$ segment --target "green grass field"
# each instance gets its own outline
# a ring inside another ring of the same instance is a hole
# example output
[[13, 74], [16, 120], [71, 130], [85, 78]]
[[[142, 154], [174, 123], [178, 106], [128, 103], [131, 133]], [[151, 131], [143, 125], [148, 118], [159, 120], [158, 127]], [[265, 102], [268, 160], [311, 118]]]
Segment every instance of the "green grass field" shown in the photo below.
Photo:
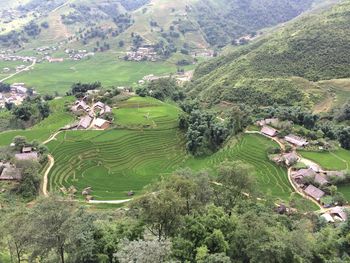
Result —
[[330, 170], [337, 170], [339, 171], [344, 170], [348, 170], [350, 166], [350, 151], [348, 151], [344, 149], [338, 149], [338, 150], [330, 152], [318, 152], [300, 151], [300, 154], [304, 157], [313, 161], [319, 164], [323, 169]]
[[[173, 62], [127, 62], [117, 58], [119, 54], [115, 54], [111, 52], [110, 54], [97, 54], [92, 58], [79, 61], [73, 61], [67, 60], [61, 63], [51, 63], [45, 62], [35, 65], [34, 69], [30, 71], [22, 73], [10, 79], [9, 82], [23, 82], [30, 86], [34, 87], [36, 91], [43, 94], [57, 92], [62, 95], [69, 90], [72, 84], [79, 81], [84, 82], [92, 82], [99, 81], [106, 86], [113, 86], [131, 85], [136, 83], [146, 75], [152, 74], [157, 75], [176, 73], [177, 67]], [[190, 69], [194, 66], [190, 66], [185, 69]]]
[[49, 101], [50, 107], [52, 112], [50, 116], [41, 122], [30, 129], [24, 130], [15, 130], [7, 131], [0, 133], [0, 146], [5, 146], [10, 144], [15, 136], [25, 136], [29, 141], [36, 140], [43, 141], [49, 138], [52, 133], [56, 132], [60, 128], [74, 121], [74, 117], [68, 112], [65, 111], [65, 103], [74, 101], [74, 97], [63, 97], [65, 98]]
[[221, 162], [227, 160], [241, 160], [252, 165], [256, 168], [259, 187], [262, 193], [270, 193], [273, 197], [288, 201], [292, 191], [287, 178], [286, 170], [273, 164], [268, 159], [266, 149], [275, 143], [258, 135], [245, 135], [238, 139], [236, 143], [223, 149], [210, 157], [202, 158], [194, 158], [187, 155], [184, 149], [184, 142], [182, 133], [177, 129], [177, 117], [179, 110], [175, 106], [148, 98], [135, 97], [121, 104], [114, 111], [118, 125], [125, 127], [104, 131], [71, 131], [60, 134], [56, 141], [49, 142], [49, 147], [55, 159], [55, 164], [49, 176], [49, 190], [57, 190], [63, 186], [67, 187], [74, 185], [80, 192], [83, 188], [92, 186], [94, 197], [98, 200], [126, 199], [128, 191], [132, 190], [139, 194], [144, 186], [180, 168], [187, 167], [197, 170], [214, 168]]

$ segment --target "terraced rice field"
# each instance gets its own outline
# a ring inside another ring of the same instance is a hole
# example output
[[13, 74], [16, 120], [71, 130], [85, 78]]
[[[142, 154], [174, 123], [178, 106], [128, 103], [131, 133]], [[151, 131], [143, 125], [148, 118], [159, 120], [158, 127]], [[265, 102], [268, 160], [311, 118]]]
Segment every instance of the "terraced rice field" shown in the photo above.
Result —
[[196, 159], [192, 158], [187, 161], [187, 165], [197, 170], [201, 169], [205, 169], [208, 167], [214, 167], [224, 161], [230, 161], [239, 160], [255, 167], [259, 190], [264, 194], [270, 194], [276, 198], [279, 198], [283, 200], [288, 200], [293, 190], [288, 180], [287, 172], [285, 168], [276, 165], [268, 159], [267, 149], [272, 146], [277, 146], [276, 143], [260, 135], [252, 134], [247, 134], [238, 139], [238, 140], [233, 146], [225, 148], [213, 155], [209, 157], [201, 159]]
[[86, 187], [92, 186], [93, 190], [93, 196], [98, 200], [126, 199], [128, 191], [133, 190], [137, 194], [141, 192], [144, 186], [158, 179], [162, 176], [166, 176], [175, 170], [184, 167], [189, 167], [195, 170], [208, 169], [214, 169], [221, 162], [227, 160], [241, 160], [250, 164], [256, 168], [259, 187], [262, 193], [270, 193], [277, 198], [288, 200], [292, 191], [287, 178], [287, 173], [282, 167], [278, 167], [268, 160], [266, 149], [275, 143], [258, 135], [245, 135], [240, 138], [232, 145], [207, 158], [192, 158], [185, 153], [183, 135], [177, 128], [177, 117], [179, 110], [174, 106], [152, 99], [135, 97], [126, 102], [120, 104], [119, 109], [114, 109], [118, 125], [124, 127], [105, 131], [71, 131], [60, 134], [57, 139], [48, 145], [55, 159], [55, 165], [49, 174], [49, 191], [57, 190], [63, 186], [67, 188], [73, 184], [80, 192]]

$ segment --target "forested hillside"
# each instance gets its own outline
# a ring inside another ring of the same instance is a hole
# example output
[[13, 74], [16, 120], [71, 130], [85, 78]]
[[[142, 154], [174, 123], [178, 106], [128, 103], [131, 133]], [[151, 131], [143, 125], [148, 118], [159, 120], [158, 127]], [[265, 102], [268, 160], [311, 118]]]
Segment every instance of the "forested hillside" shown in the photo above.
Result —
[[266, 27], [274, 25], [290, 20], [311, 7], [313, 0], [242, 0], [222, 0], [218, 1], [208, 0], [204, 0], [194, 4], [194, 15], [205, 35], [207, 41], [213, 45], [224, 45], [246, 34], [256, 35], [256, 30]]
[[[336, 78], [350, 77], [350, 61], [348, 44], [350, 39], [350, 2], [346, 1], [329, 11], [311, 15], [298, 20], [262, 39], [253, 44], [239, 48], [227, 55], [207, 62], [198, 67], [195, 74], [195, 80], [191, 88], [194, 95], [200, 93], [201, 98], [206, 101], [215, 102], [222, 100], [234, 101], [242, 99], [239, 95], [243, 92], [251, 100], [257, 97], [253, 104], [264, 105], [279, 101], [273, 98], [281, 92], [290, 92], [294, 89], [301, 91], [306, 91], [298, 89], [300, 82], [290, 77], [300, 77], [305, 79], [306, 88], [312, 84], [307, 84], [307, 80], [314, 81]], [[303, 98], [308, 98], [306, 93], [297, 99], [298, 93], [293, 92], [294, 96], [288, 97], [289, 103], [296, 103]], [[263, 101], [267, 99], [271, 99], [267, 104]]]

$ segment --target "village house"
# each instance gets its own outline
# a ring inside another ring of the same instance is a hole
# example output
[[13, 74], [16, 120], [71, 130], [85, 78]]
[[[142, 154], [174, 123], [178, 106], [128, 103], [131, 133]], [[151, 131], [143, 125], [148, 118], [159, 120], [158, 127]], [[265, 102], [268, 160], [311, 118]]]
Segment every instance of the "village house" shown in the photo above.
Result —
[[110, 124], [110, 122], [106, 120], [99, 118], [98, 118], [94, 121], [94, 125], [96, 128], [104, 130], [109, 128]]
[[301, 147], [307, 146], [309, 144], [307, 140], [298, 136], [292, 134], [285, 136], [284, 140], [285, 139], [288, 142], [296, 146]]
[[82, 111], [89, 112], [90, 110], [90, 106], [86, 104], [86, 102], [85, 101], [81, 101], [77, 100], [74, 105], [75, 106], [72, 106], [71, 110], [74, 112]]
[[348, 214], [344, 208], [342, 207], [337, 206], [330, 209], [330, 210], [320, 216], [324, 219], [329, 223], [335, 223], [336, 221], [341, 222], [343, 222], [347, 220], [348, 218]]
[[282, 160], [284, 161], [287, 166], [291, 166], [295, 164], [299, 159], [298, 155], [294, 152], [290, 152], [292, 153], [287, 153], [282, 156]]
[[4, 163], [0, 162], [0, 180], [7, 180], [11, 181], [14, 180], [21, 180], [22, 176], [21, 175], [21, 170], [17, 168], [9, 163]]
[[28, 153], [32, 152], [32, 147], [23, 147], [22, 149], [22, 153]]
[[267, 126], [263, 126], [261, 130], [261, 133], [268, 136], [273, 137], [275, 137], [278, 133], [279, 132], [275, 129], [271, 127]]
[[321, 201], [320, 200], [325, 194], [325, 192], [324, 192], [318, 188], [311, 184], [306, 188], [305, 188], [304, 192], [311, 197], [317, 201]]
[[292, 172], [292, 174], [291, 175], [295, 182], [300, 185], [303, 185], [303, 179], [307, 177], [314, 177], [316, 174], [313, 170], [309, 168], [310, 169], [302, 169]]
[[321, 174], [317, 173], [314, 178], [314, 181], [321, 186], [329, 184], [329, 181], [327, 180], [323, 174]]
[[90, 127], [88, 126], [90, 126], [93, 119], [91, 117], [87, 115], [88, 116], [85, 116], [81, 117], [81, 118], [77, 127], [77, 129], [86, 129]]
[[98, 102], [94, 104], [92, 108], [95, 113], [95, 115], [103, 116], [104, 114], [111, 113], [112, 111], [111, 107], [110, 107], [107, 105], [101, 102]]
[[36, 152], [30, 152], [28, 153], [21, 153], [15, 154], [15, 159], [21, 161], [37, 161], [38, 159], [38, 153]]

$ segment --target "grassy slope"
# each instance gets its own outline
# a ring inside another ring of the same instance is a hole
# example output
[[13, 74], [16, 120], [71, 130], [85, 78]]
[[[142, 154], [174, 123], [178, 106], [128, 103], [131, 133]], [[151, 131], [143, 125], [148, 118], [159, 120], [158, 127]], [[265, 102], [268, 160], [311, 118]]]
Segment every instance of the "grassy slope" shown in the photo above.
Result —
[[26, 130], [18, 130], [8, 131], [0, 133], [0, 146], [5, 146], [10, 144], [15, 136], [24, 136], [30, 141], [35, 139], [36, 140], [43, 141], [50, 137], [50, 135], [57, 131], [60, 128], [74, 121], [74, 117], [72, 115], [65, 111], [65, 106], [64, 106], [66, 102], [71, 102], [75, 99], [72, 97], [64, 97], [66, 98], [50, 101], [50, 107], [52, 111], [51, 115], [35, 126], [30, 129]]
[[[242, 160], [256, 167], [260, 190], [264, 193], [270, 193], [276, 198], [288, 200], [293, 190], [288, 182], [286, 171], [270, 162], [267, 157], [266, 149], [274, 143], [262, 137], [254, 135], [243, 136], [235, 143], [210, 157], [200, 159], [189, 157], [184, 151], [182, 135], [176, 128], [178, 109], [173, 106], [148, 99], [133, 98], [129, 101], [120, 105], [120, 109], [115, 110], [118, 124], [122, 126], [128, 125], [129, 129], [120, 129], [105, 131], [77, 131], [69, 132], [60, 135], [58, 141], [51, 142], [49, 146], [55, 158], [56, 163], [50, 175], [49, 185], [51, 189], [57, 189], [63, 185], [67, 187], [74, 185], [81, 191], [84, 187], [92, 186], [94, 190], [93, 195], [98, 199], [125, 199], [127, 191], [133, 190], [139, 193], [145, 185], [155, 180], [161, 176], [165, 176], [180, 167], [189, 167], [196, 170], [212, 168], [224, 160]], [[151, 128], [136, 128], [138, 124], [151, 125]]]
[[214, 97], [219, 97], [226, 90], [232, 89], [236, 83], [243, 79], [251, 78], [256, 80], [266, 78], [272, 79], [279, 78], [289, 78], [293, 76], [297, 76], [313, 80], [335, 78], [340, 78], [350, 76], [350, 69], [347, 65], [350, 63], [348, 53], [348, 44], [350, 33], [348, 23], [350, 6], [350, 2], [345, 2], [336, 6], [332, 10], [310, 15], [297, 20], [273, 33], [248, 46], [239, 48], [230, 54], [203, 64], [196, 71], [195, 76], [197, 83], [194, 93], [201, 92], [202, 98], [209, 100]]

